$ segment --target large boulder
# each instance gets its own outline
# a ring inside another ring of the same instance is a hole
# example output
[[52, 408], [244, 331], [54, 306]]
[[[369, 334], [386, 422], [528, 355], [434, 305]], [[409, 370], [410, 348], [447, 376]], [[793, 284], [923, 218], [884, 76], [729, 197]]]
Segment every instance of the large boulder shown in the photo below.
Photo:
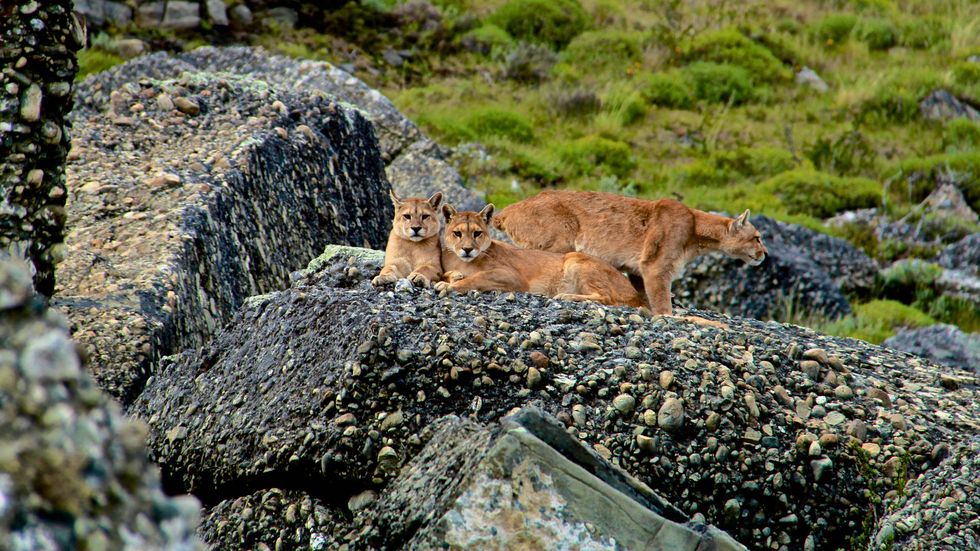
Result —
[[946, 366], [971, 370], [980, 374], [980, 335], [973, 333], [966, 333], [955, 326], [946, 324], [937, 324], [926, 327], [902, 330], [897, 334], [885, 340], [881, 345], [917, 355]]
[[168, 498], [161, 489], [158, 469], [147, 460], [145, 446], [146, 426], [126, 419], [116, 404], [108, 399], [82, 369], [83, 362], [67, 332], [67, 319], [34, 296], [29, 270], [21, 263], [0, 260], [0, 460], [0, 548], [7, 550], [140, 549], [187, 551], [205, 548], [194, 535], [200, 504], [192, 497]]
[[372, 127], [357, 109], [315, 92], [298, 92], [242, 76], [182, 71], [187, 65], [161, 58], [156, 75], [144, 76], [145, 57], [81, 82], [74, 116], [74, 146], [68, 164], [69, 191], [67, 260], [59, 266], [56, 304], [67, 311], [75, 338], [87, 349], [97, 381], [114, 396], [127, 401], [139, 391], [152, 361], [185, 347], [201, 346], [247, 297], [288, 285], [290, 272], [304, 266], [330, 242], [381, 248], [386, 241], [392, 211], [384, 169]]
[[531, 402], [563, 422], [573, 435], [659, 493], [688, 515], [699, 514], [752, 548], [829, 548], [866, 546], [868, 512], [884, 513], [879, 501], [900, 482], [935, 467], [946, 447], [980, 431], [975, 377], [963, 373], [951, 385], [934, 365], [908, 355], [858, 341], [825, 337], [799, 327], [697, 313], [729, 324], [728, 331], [670, 318], [644, 318], [635, 310], [556, 301], [526, 294], [443, 295], [410, 287], [379, 291], [368, 284], [380, 262], [337, 255], [298, 277], [291, 289], [251, 299], [207, 346], [164, 360], [130, 411], [150, 424], [150, 449], [175, 490], [194, 492], [215, 511], [235, 511], [230, 498], [249, 508], [265, 489], [284, 488], [296, 510], [314, 511], [320, 499], [323, 519], [367, 506], [373, 490], [382, 504], [404, 466], [423, 451], [427, 427], [446, 415], [466, 416], [486, 425]]
[[860, 250], [843, 240], [818, 233], [798, 225], [780, 222], [764, 216], [754, 216], [751, 221], [759, 230], [770, 253], [763, 265], [748, 268], [743, 262], [715, 253], [700, 257], [689, 264], [672, 287], [678, 304], [722, 311], [731, 315], [768, 319], [796, 315], [838, 317], [851, 313], [847, 296], [864, 295], [872, 290], [878, 269], [876, 263]]

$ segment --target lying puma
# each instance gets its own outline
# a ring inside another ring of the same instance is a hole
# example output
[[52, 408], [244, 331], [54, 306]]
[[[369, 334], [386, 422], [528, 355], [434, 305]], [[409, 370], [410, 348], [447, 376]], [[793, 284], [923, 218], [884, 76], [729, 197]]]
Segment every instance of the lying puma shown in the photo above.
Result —
[[391, 190], [390, 195], [395, 207], [395, 214], [385, 251], [384, 266], [378, 276], [372, 279], [372, 285], [379, 286], [397, 281], [402, 278], [408, 278], [414, 285], [428, 287], [442, 275], [440, 254], [439, 225], [437, 210], [442, 201], [442, 194], [437, 192], [428, 199], [413, 198], [401, 199]]
[[506, 232], [518, 246], [556, 252], [580, 251], [593, 255], [630, 274], [636, 288], [645, 290], [652, 311], [659, 315], [670, 315], [672, 311], [670, 285], [685, 265], [701, 254], [712, 251], [720, 251], [755, 266], [763, 262], [768, 252], [759, 233], [748, 220], [748, 209], [735, 219], [696, 210], [670, 199], [652, 201], [629, 198], [607, 193], [566, 191], [548, 191], [504, 208], [493, 220], [494, 226]]
[[571, 301], [594, 301], [608, 305], [643, 306], [645, 302], [626, 277], [611, 266], [589, 255], [575, 252], [560, 254], [546, 251], [521, 249], [490, 238], [488, 228], [494, 209], [492, 203], [479, 212], [456, 212], [452, 206], [444, 205], [443, 212], [446, 222], [442, 260], [446, 280], [435, 285], [436, 289], [451, 289], [461, 292], [476, 291], [516, 291], [533, 293]]

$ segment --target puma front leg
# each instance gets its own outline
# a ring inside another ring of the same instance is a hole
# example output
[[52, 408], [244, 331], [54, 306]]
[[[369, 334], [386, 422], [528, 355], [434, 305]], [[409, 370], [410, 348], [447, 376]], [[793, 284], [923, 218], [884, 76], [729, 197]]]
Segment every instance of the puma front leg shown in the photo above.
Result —
[[431, 283], [439, 280], [441, 273], [441, 269], [431, 264], [426, 264], [416, 268], [413, 272], [408, 275], [408, 279], [416, 286], [424, 287], [428, 288], [431, 284]]
[[644, 277], [642, 277], [648, 301], [653, 314], [658, 315], [672, 315], [672, 310], [671, 295], [670, 291], [672, 279], [670, 271], [655, 263], [640, 266]]
[[405, 266], [401, 263], [392, 263], [384, 266], [380, 273], [372, 279], [371, 284], [374, 286], [381, 286], [392, 283], [405, 276], [407, 272], [407, 266]]

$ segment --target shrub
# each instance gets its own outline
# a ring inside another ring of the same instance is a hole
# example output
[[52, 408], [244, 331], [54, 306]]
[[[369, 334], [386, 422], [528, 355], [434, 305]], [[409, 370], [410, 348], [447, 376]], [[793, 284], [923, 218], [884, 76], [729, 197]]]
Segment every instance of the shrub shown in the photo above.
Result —
[[879, 344], [889, 337], [894, 335], [899, 328], [911, 328], [928, 326], [936, 323], [935, 319], [917, 309], [892, 300], [875, 300], [870, 302], [855, 306], [853, 314], [837, 321], [821, 324], [814, 328], [818, 331], [833, 335], [844, 336], [864, 340], [875, 344]]
[[962, 86], [968, 86], [980, 84], [980, 62], [962, 61], [955, 64], [952, 69], [953, 81]]
[[563, 88], [549, 98], [549, 106], [551, 111], [561, 116], [572, 117], [586, 116], [597, 112], [601, 107], [600, 99], [594, 90], [587, 88], [574, 88], [567, 90]]
[[509, 148], [505, 156], [507, 166], [501, 167], [505, 170], [511, 171], [519, 177], [533, 182], [540, 185], [553, 185], [562, 181], [565, 177], [566, 168], [556, 156], [549, 151], [527, 146]]
[[941, 85], [942, 81], [940, 75], [929, 69], [906, 69], [893, 72], [887, 75], [879, 82], [871, 96], [866, 99], [859, 107], [859, 117], [863, 119], [869, 117], [899, 123], [911, 122], [920, 116], [919, 103], [927, 94]]
[[785, 207], [790, 214], [805, 214], [819, 218], [826, 218], [844, 210], [874, 207], [880, 202], [882, 188], [878, 182], [864, 178], [850, 177], [846, 178], [806, 169], [798, 169], [780, 174], [759, 184], [758, 190], [776, 196]]
[[873, 18], [871, 19], [863, 19], [858, 23], [853, 32], [855, 37], [866, 44], [870, 50], [886, 50], [896, 45], [898, 41], [898, 31], [895, 25], [891, 21], [884, 19]]
[[512, 111], [494, 107], [486, 107], [477, 110], [465, 118], [465, 126], [476, 136], [482, 138], [502, 138], [523, 143], [533, 141], [534, 133], [532, 125], [521, 115]]
[[621, 81], [613, 83], [609, 86], [602, 103], [602, 110], [615, 116], [622, 125], [630, 125], [642, 119], [646, 114], [648, 105], [641, 94], [631, 83]]
[[78, 71], [76, 77], [77, 82], [83, 80], [86, 76], [106, 70], [116, 65], [123, 63], [124, 60], [119, 56], [101, 47], [94, 46], [78, 52]]
[[614, 30], [585, 31], [574, 38], [560, 55], [560, 61], [593, 71], [600, 70], [618, 70], [624, 74], [629, 66], [639, 61], [642, 55], [642, 35], [638, 33]]
[[740, 179], [746, 179], [767, 178], [794, 169], [797, 163], [792, 154], [784, 149], [763, 146], [754, 148], [738, 148], [734, 150], [712, 152], [711, 159], [714, 165], [720, 169], [736, 175]]
[[916, 203], [923, 200], [936, 186], [941, 179], [954, 182], [963, 193], [967, 201], [975, 211], [980, 210], [980, 152], [966, 151], [905, 160], [897, 165], [885, 170], [882, 174], [883, 179], [896, 181], [891, 187], [889, 195], [894, 200], [901, 203], [905, 202]]
[[547, 45], [559, 49], [565, 46], [577, 35], [585, 30], [588, 24], [588, 15], [577, 0], [509, 0], [491, 16], [490, 21], [505, 30], [512, 36], [521, 40]]
[[917, 259], [907, 259], [898, 261], [880, 273], [879, 282], [883, 297], [911, 304], [918, 298], [930, 299], [934, 289], [935, 282], [941, 275], [943, 270], [940, 266]]
[[464, 34], [461, 39], [461, 43], [467, 50], [483, 54], [488, 54], [495, 51], [505, 51], [514, 46], [514, 40], [507, 32], [498, 26], [490, 23], [487, 23]]
[[900, 24], [900, 45], [915, 49], [928, 49], [948, 39], [950, 34], [945, 21], [942, 17], [935, 15], [904, 19]]
[[850, 14], [833, 14], [824, 18], [815, 24], [812, 30], [814, 37], [829, 46], [845, 42], [858, 22], [858, 18], [854, 15]]
[[604, 167], [610, 173], [621, 178], [627, 176], [637, 165], [629, 146], [622, 142], [608, 139], [600, 136], [590, 135], [565, 144], [559, 148], [559, 154], [562, 160], [570, 165], [580, 174], [590, 174], [593, 167]]
[[673, 70], [668, 72], [648, 73], [638, 75], [636, 79], [640, 91], [644, 98], [651, 104], [667, 107], [685, 109], [692, 105], [694, 100], [690, 85], [681, 72]]
[[787, 80], [792, 77], [790, 71], [764, 46], [749, 39], [736, 29], [732, 28], [705, 33], [696, 37], [684, 52], [683, 57], [686, 61], [707, 61], [744, 68], [755, 79], [768, 82]]
[[947, 123], [943, 133], [943, 142], [944, 148], [948, 151], [976, 151], [980, 150], [980, 123], [963, 118], [959, 118], [951, 120]]
[[804, 55], [793, 40], [782, 34], [767, 33], [762, 35], [758, 40], [777, 59], [785, 65], [789, 67], [810, 64], [804, 59]]
[[750, 75], [744, 68], [731, 65], [708, 62], [696, 62], [682, 68], [681, 73], [689, 82], [697, 98], [711, 102], [726, 102], [730, 100], [737, 105], [752, 100], [756, 95]]
[[556, 54], [547, 47], [536, 44], [522, 42], [508, 52], [502, 62], [502, 75], [507, 79], [523, 83], [538, 83], [548, 78], [551, 70], [557, 60]]
[[818, 169], [838, 175], [860, 175], [869, 174], [874, 170], [877, 160], [877, 154], [874, 148], [867, 138], [860, 132], [856, 130], [850, 130], [833, 137], [820, 137], [811, 145], [804, 149], [804, 153]]

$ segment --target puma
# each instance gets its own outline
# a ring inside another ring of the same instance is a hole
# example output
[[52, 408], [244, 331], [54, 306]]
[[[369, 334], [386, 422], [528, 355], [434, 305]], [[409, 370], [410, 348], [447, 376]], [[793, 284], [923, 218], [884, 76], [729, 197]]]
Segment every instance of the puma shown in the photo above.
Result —
[[442, 262], [445, 280], [434, 285], [437, 290], [450, 289], [461, 292], [476, 291], [519, 291], [549, 296], [560, 300], [593, 301], [608, 305], [643, 306], [645, 301], [624, 275], [611, 266], [587, 254], [572, 252], [562, 254], [538, 250], [521, 249], [490, 238], [488, 225], [495, 209], [491, 203], [479, 212], [458, 212], [449, 205], [442, 206], [446, 224], [443, 241]]
[[493, 226], [505, 232], [518, 246], [560, 253], [579, 251], [595, 256], [628, 273], [634, 285], [645, 293], [652, 312], [658, 315], [672, 315], [670, 285], [686, 264], [700, 255], [712, 251], [720, 251], [754, 266], [761, 264], [768, 253], [760, 234], [750, 222], [748, 209], [735, 219], [694, 209], [672, 199], [643, 200], [598, 192], [547, 191], [504, 208], [493, 220]]
[[440, 226], [437, 210], [442, 201], [442, 194], [437, 192], [428, 199], [414, 198], [400, 199], [394, 191], [389, 192], [395, 208], [395, 214], [385, 251], [384, 265], [379, 275], [372, 279], [372, 285], [379, 286], [394, 282], [405, 277], [416, 286], [429, 287], [431, 282], [439, 280], [442, 274], [439, 232]]

